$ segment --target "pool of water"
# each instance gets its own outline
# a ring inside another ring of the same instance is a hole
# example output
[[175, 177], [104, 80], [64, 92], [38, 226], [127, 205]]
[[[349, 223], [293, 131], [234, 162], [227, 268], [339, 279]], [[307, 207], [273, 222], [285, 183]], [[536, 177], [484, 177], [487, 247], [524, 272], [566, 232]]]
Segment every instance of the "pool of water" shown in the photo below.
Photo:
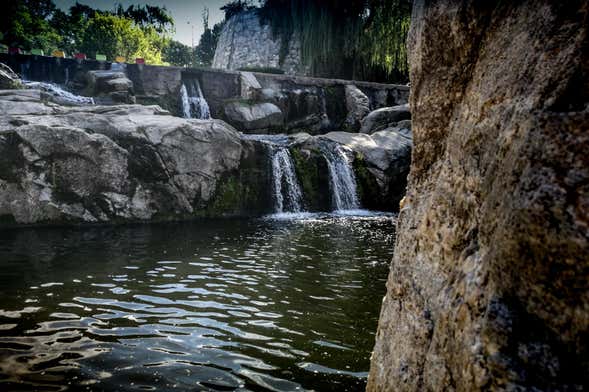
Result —
[[364, 388], [393, 245], [394, 218], [390, 216], [307, 215], [244, 220], [209, 220], [190, 223], [79, 229], [25, 229], [0, 232], [0, 390], [70, 390], [141, 391], [145, 390], [236, 391], [280, 391], [303, 390], [330, 391], [358, 391]]

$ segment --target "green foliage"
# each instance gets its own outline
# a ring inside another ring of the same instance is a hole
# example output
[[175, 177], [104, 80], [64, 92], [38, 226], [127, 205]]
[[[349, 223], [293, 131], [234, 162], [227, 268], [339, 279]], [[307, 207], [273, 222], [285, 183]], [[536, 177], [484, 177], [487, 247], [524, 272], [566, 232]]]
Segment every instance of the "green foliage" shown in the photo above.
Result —
[[143, 6], [137, 5], [132, 5], [125, 9], [120, 3], [114, 12], [118, 16], [128, 18], [133, 20], [135, 24], [143, 28], [150, 27], [154, 28], [159, 33], [168, 33], [173, 31], [174, 25], [174, 21], [173, 19], [165, 7], [152, 6], [148, 5]]
[[139, 28], [135, 27], [131, 19], [112, 15], [102, 14], [96, 13], [94, 17], [90, 20], [84, 34], [82, 41], [81, 50], [93, 57], [97, 53], [105, 54], [108, 58], [112, 59], [119, 55], [129, 58], [139, 51], [142, 37], [142, 32]]
[[171, 40], [168, 44], [164, 49], [163, 54], [163, 58], [164, 62], [177, 66], [190, 67], [195, 66], [195, 57], [194, 52], [191, 47], [175, 40]]
[[408, 75], [406, 47], [405, 46], [409, 24], [411, 5], [411, 0], [351, 0], [344, 2], [333, 0], [326, 0], [319, 2], [311, 0], [265, 0], [260, 12], [262, 21], [271, 25], [274, 35], [281, 38], [281, 61], [283, 61], [288, 49], [289, 43], [294, 35], [301, 40], [301, 52], [304, 63], [309, 67], [313, 75], [356, 79], [405, 81]]
[[198, 44], [195, 48], [196, 61], [195, 65], [199, 66], [210, 67], [212, 64], [218, 40], [222, 30], [224, 22], [217, 23], [212, 29], [209, 26], [209, 10], [205, 7], [203, 14], [203, 22], [204, 30], [201, 36]]
[[155, 6], [131, 6], [124, 10], [120, 5], [114, 12], [96, 10], [88, 6], [77, 3], [67, 13], [57, 9], [51, 0], [9, 0], [7, 8], [0, 16], [2, 41], [10, 46], [16, 46], [24, 49], [39, 48], [48, 53], [55, 49], [60, 49], [69, 54], [80, 52], [93, 56], [97, 53], [106, 54], [111, 61], [118, 54], [132, 60], [136, 57], [142, 57], [150, 64], [163, 64], [162, 53], [169, 43], [168, 34], [173, 31], [174, 23], [166, 9]]
[[235, 0], [226, 4], [220, 8], [225, 14], [225, 21], [229, 20], [233, 16], [242, 12], [255, 8], [250, 0]]
[[19, 46], [26, 50], [33, 48], [40, 48], [46, 51], [59, 41], [59, 37], [49, 24], [48, 19], [55, 10], [55, 6], [51, 0], [9, 0], [3, 4], [3, 9], [0, 15], [0, 30], [3, 34], [3, 42], [10, 46]]

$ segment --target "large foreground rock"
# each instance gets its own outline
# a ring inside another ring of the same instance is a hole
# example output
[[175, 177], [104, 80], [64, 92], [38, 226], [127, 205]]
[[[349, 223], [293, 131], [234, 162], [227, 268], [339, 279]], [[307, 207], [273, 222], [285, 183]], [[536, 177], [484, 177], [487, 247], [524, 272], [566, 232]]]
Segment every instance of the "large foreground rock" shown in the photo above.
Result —
[[417, 0], [414, 5], [410, 36], [411, 102], [415, 146], [407, 196], [400, 216], [395, 252], [381, 314], [368, 383], [368, 391], [579, 390], [589, 387], [589, 188], [589, 103], [588, 1], [525, 1], [496, 3]]
[[221, 215], [222, 211], [212, 210], [218, 196], [217, 185], [239, 167], [242, 153], [242, 146], [237, 131], [221, 121], [187, 120], [175, 117], [156, 106], [142, 106], [136, 105], [65, 107], [41, 99], [42, 95], [34, 90], [0, 91], [0, 170], [0, 224], [59, 224], [181, 219], [207, 215]]

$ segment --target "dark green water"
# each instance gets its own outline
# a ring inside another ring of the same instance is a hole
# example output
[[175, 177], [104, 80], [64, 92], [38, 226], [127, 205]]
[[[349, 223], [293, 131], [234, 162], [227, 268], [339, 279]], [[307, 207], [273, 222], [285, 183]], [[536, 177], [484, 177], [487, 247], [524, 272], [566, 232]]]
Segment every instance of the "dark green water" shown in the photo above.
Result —
[[392, 217], [331, 217], [290, 220], [215, 220], [183, 224], [83, 229], [48, 229], [0, 231], [0, 390], [85, 390], [130, 391], [135, 390], [216, 391], [275, 390], [358, 391], [364, 388], [393, 243], [394, 225]]

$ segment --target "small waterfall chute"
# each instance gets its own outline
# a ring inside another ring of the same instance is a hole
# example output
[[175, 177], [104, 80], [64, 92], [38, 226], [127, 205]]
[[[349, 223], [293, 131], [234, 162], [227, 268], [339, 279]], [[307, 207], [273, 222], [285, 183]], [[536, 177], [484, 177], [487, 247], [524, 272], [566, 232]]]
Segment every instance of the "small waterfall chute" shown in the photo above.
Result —
[[183, 83], [180, 90], [182, 109], [182, 113], [185, 118], [210, 119], [210, 108], [202, 92], [199, 81], [196, 79], [192, 79]]
[[302, 205], [302, 193], [296, 173], [293, 161], [288, 148], [280, 146], [272, 146], [272, 167], [273, 187], [275, 203], [275, 212], [279, 213], [286, 212], [300, 212], [303, 210]]
[[323, 151], [327, 162], [332, 199], [333, 208], [337, 211], [354, 210], [360, 209], [360, 205], [357, 193], [357, 186], [353, 169], [349, 158], [340, 145], [333, 143], [329, 143], [324, 146]]
[[289, 142], [289, 138], [284, 135], [262, 135], [248, 134], [241, 137], [247, 140], [254, 140], [263, 143], [267, 148], [271, 172], [271, 177], [272, 183], [271, 187], [272, 197], [274, 201], [274, 212], [279, 215], [304, 212], [303, 193], [297, 176], [294, 162], [288, 148]]
[[60, 103], [75, 105], [92, 105], [95, 103], [93, 97], [87, 97], [74, 94], [70, 92], [55, 84], [46, 82], [27, 81], [23, 81], [23, 83], [26, 87], [43, 91], [51, 95]]

